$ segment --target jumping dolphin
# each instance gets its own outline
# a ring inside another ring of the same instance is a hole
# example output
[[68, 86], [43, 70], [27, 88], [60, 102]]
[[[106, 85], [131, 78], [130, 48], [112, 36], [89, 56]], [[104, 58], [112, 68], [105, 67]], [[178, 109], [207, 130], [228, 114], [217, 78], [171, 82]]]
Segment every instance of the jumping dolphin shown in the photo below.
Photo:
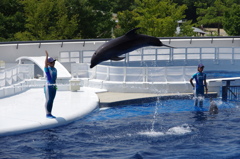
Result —
[[139, 34], [136, 33], [136, 29], [137, 30], [141, 28], [135, 28], [124, 35], [108, 42], [99, 47], [93, 55], [92, 55], [90, 68], [92, 68], [98, 64], [104, 61], [110, 60], [118, 61], [123, 59], [126, 57], [118, 57], [120, 56], [127, 53], [140, 48], [142, 47], [151, 46], [163, 46], [172, 47], [170, 46], [164, 45], [158, 38], [151, 36]]
[[218, 109], [217, 105], [212, 99], [211, 97], [210, 100], [210, 105], [209, 110], [209, 114], [213, 115], [214, 114], [218, 114]]

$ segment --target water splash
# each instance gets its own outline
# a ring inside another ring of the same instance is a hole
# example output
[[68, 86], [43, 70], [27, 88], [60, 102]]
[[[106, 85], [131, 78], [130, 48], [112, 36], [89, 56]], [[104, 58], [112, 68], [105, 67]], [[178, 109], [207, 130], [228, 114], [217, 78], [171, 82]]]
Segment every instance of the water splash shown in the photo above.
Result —
[[163, 132], [159, 132], [151, 131], [148, 131], [144, 132], [140, 132], [137, 134], [145, 136], [154, 137], [164, 136], [166, 134]]
[[150, 131], [140, 132], [137, 134], [151, 137], [156, 137], [168, 135], [183, 135], [189, 133], [190, 133], [194, 130], [187, 124], [182, 124], [182, 125], [174, 127], [173, 127], [169, 129], [165, 132], [158, 132], [150, 130]]
[[157, 120], [158, 113], [158, 109], [159, 105], [161, 105], [160, 101], [158, 100], [160, 100], [158, 96], [157, 98], [157, 101], [156, 101], [154, 113], [151, 127], [151, 132], [154, 132], [154, 127], [155, 123]]
[[183, 124], [183, 125], [171, 128], [165, 133], [168, 135], [184, 135], [184, 134], [192, 132], [192, 131], [191, 127], [187, 124]]
[[107, 110], [112, 108], [110, 107], [103, 107], [98, 109], [100, 110], [98, 111], [102, 111]]

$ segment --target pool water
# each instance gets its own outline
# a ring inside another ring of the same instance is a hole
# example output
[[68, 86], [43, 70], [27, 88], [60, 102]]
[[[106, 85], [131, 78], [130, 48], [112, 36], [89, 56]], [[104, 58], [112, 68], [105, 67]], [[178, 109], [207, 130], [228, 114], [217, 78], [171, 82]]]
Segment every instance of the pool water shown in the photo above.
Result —
[[211, 71], [207, 71], [205, 72], [207, 75], [207, 79], [223, 78], [240, 77], [240, 72], [218, 72], [214, 71], [216, 72]]
[[224, 103], [219, 99], [215, 100], [219, 109], [219, 113], [211, 116], [208, 111], [209, 103], [208, 99], [204, 99], [204, 106], [202, 110], [196, 109], [193, 105], [193, 100], [187, 99], [185, 100], [167, 100], [154, 102], [141, 105], [130, 105], [122, 107], [99, 109], [84, 118], [71, 124], [57, 128], [18, 135], [5, 137], [0, 138], [1, 149], [0, 150], [0, 158], [8, 159], [31, 158], [67, 158], [102, 159], [100, 158], [123, 159], [127, 158], [132, 159], [153, 158], [151, 159], [166, 158], [233, 158], [239, 158], [240, 154], [240, 109], [238, 103]]
[[[43, 158], [72, 159], [78, 158], [91, 159], [100, 159], [104, 158], [119, 159], [153, 159], [166, 158], [170, 159], [183, 158], [209, 158], [213, 159], [226, 158], [240, 158], [240, 108], [239, 103], [228, 102], [224, 103], [219, 99], [215, 99], [219, 109], [219, 113], [211, 116], [208, 111], [209, 103], [209, 99], [204, 99], [204, 107], [200, 109], [193, 106], [193, 100], [189, 99], [183, 100], [178, 100], [159, 100], [155, 102], [141, 105], [136, 104], [122, 107], [108, 108], [97, 110], [84, 118], [68, 125], [52, 129], [28, 133], [14, 136], [0, 137], [0, 159], [24, 159], [28, 158], [35, 159]], [[214, 72], [207, 72], [207, 79], [216, 78], [239, 77], [240, 73]]]

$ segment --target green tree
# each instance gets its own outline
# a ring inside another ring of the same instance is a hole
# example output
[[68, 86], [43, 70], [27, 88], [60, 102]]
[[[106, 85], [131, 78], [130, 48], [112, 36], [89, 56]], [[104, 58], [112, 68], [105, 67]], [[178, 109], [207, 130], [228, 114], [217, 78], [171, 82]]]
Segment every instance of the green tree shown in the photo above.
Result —
[[211, 6], [215, 0], [173, 0], [173, 2], [178, 4], [179, 5], [184, 5], [184, 4], [188, 7], [185, 11], [186, 19], [188, 20], [192, 20], [193, 23], [196, 23], [197, 21], [198, 16], [197, 13], [197, 9], [199, 8], [203, 8], [203, 6]]
[[158, 37], [161, 37], [174, 36], [176, 31], [177, 24], [177, 20], [183, 19], [185, 16], [183, 14], [187, 7], [186, 5], [179, 6], [175, 3], [174, 3], [170, 0], [164, 0], [160, 1], [156, 0], [145, 0], [139, 1], [141, 0], [136, 0], [137, 7], [135, 10], [136, 13], [138, 13], [138, 16], [134, 17], [139, 23], [137, 26], [142, 28], [141, 30], [146, 34]]
[[199, 3], [198, 6], [202, 5], [203, 8], [198, 8], [197, 12], [199, 16], [197, 19], [199, 24], [209, 25], [214, 24], [218, 29], [218, 35], [220, 35], [220, 29], [222, 26], [224, 19], [224, 14], [228, 7], [232, 5], [233, 1], [231, 0], [215, 0], [211, 6], [207, 5], [207, 3]]
[[240, 34], [240, 5], [238, 4], [233, 4], [231, 8], [227, 9], [226, 13], [225, 11], [224, 17], [223, 26], [225, 30], [228, 34], [229, 35], [235, 36], [239, 36]]
[[57, 0], [57, 2], [55, 5], [54, 11], [55, 15], [54, 16], [56, 19], [56, 23], [51, 25], [54, 26], [50, 28], [52, 28], [52, 35], [56, 36], [52, 38], [56, 39], [65, 39], [78, 38], [76, 37], [75, 36], [75, 31], [76, 31], [78, 26], [77, 19], [79, 15], [77, 14], [70, 17], [69, 15], [68, 17], [68, 9], [65, 3], [65, 0]]
[[112, 0], [111, 3], [113, 13], [116, 13], [128, 10], [130, 10], [134, 9], [134, 0]]
[[70, 9], [68, 13], [70, 17], [77, 14], [79, 15], [77, 19], [78, 27], [76, 33], [79, 36], [84, 39], [97, 38], [97, 37], [106, 38], [110, 38], [112, 33], [112, 29], [115, 25], [115, 21], [111, 18], [113, 17], [111, 10], [110, 1], [106, 0], [100, 0], [102, 1], [96, 0], [90, 0], [92, 1], [84, 0], [69, 0], [71, 1], [66, 1], [67, 5]]
[[187, 9], [186, 9], [184, 14], [186, 15], [186, 19], [191, 20], [194, 22], [196, 22], [197, 15], [196, 14], [196, 9], [195, 5], [194, 5], [197, 0], [192, 1], [194, 0], [173, 0], [173, 2], [178, 4], [179, 5], [186, 5], [187, 7]]
[[14, 37], [18, 40], [44, 40], [63, 39], [67, 39], [72, 37], [74, 33], [77, 28], [77, 15], [71, 16], [73, 17], [68, 17], [67, 10], [65, 4], [65, 0], [26, 0], [21, 2], [24, 6], [24, 9], [26, 18], [25, 31], [16, 33]]
[[23, 31], [24, 29], [25, 19], [23, 13], [23, 6], [21, 5], [20, 0], [1, 0], [0, 7], [0, 41], [10, 41], [14, 40], [14, 35], [16, 32]]
[[180, 33], [176, 36], [196, 36], [196, 33], [192, 31], [194, 30], [191, 24], [193, 22], [189, 21], [187, 21], [183, 23], [180, 27]]
[[78, 26], [76, 31], [75, 32], [75, 37], [84, 38], [94, 37], [92, 36], [96, 35], [92, 33], [91, 26], [91, 22], [93, 15], [93, 7], [88, 4], [88, 0], [69, 0], [71, 1], [66, 1], [66, 4], [69, 9], [68, 12], [68, 16], [70, 17], [74, 17], [72, 16], [78, 15], [77, 18], [77, 24]]
[[154, 0], [135, 0], [135, 5], [134, 3], [135, 8], [131, 11], [126, 11], [120, 12], [118, 13], [119, 19], [119, 23], [118, 23], [122, 31], [124, 30], [126, 33], [126, 29], [128, 30], [132, 29], [136, 27], [141, 27], [141, 33], [158, 37], [161, 37], [174, 36], [176, 31], [177, 24], [177, 20], [179, 20], [185, 17], [183, 14], [187, 7], [188, 6], [184, 5], [179, 6], [175, 3], [174, 3], [170, 0], [160, 0], [162, 1]]
[[[98, 37], [104, 38], [108, 38], [112, 37], [112, 30], [116, 24], [113, 18], [112, 6], [111, 5], [111, 0], [91, 0], [90, 2], [89, 0], [89, 5], [93, 7], [92, 13], [93, 13], [90, 20], [91, 20], [91, 25], [90, 27], [91, 31], [94, 35], [91, 37], [88, 38], [100, 38]], [[86, 32], [84, 33], [88, 33], [90, 32]]]
[[125, 10], [127, 11], [118, 12], [117, 19], [118, 17], [118, 22], [117, 27], [114, 31], [114, 35], [117, 37], [118, 37], [126, 33], [137, 26], [139, 22], [132, 17], [135, 17], [139, 15], [134, 11]]

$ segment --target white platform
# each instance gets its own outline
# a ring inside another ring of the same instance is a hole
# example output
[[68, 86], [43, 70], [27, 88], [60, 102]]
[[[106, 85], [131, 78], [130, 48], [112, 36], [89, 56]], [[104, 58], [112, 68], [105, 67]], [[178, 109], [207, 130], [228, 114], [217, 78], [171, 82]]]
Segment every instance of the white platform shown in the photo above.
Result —
[[81, 88], [80, 91], [75, 92], [67, 91], [58, 91], [55, 99], [52, 114], [58, 118], [54, 119], [50, 119], [46, 118], [44, 105], [45, 103], [45, 98], [44, 93], [42, 88], [36, 88], [34, 89], [30, 89], [22, 93], [17, 95], [4, 98], [0, 100], [0, 136], [4, 136], [22, 133], [51, 128], [59, 126], [65, 125], [81, 118], [98, 108], [98, 104], [99, 100], [95, 92], [101, 92], [102, 90], [95, 89], [89, 88]]

